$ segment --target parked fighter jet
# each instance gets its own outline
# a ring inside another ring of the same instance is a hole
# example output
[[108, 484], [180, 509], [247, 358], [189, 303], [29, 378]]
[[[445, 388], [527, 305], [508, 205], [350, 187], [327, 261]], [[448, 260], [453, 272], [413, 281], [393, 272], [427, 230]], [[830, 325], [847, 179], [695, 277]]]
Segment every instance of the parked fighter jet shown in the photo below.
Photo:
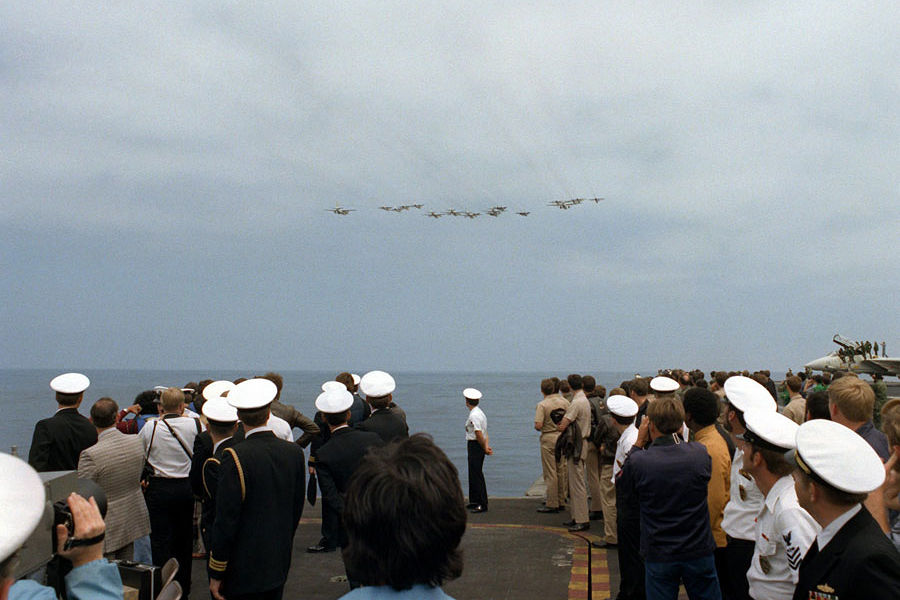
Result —
[[832, 340], [842, 348], [842, 350], [832, 352], [827, 355], [807, 363], [805, 367], [814, 370], [833, 372], [838, 371], [849, 371], [857, 373], [889, 375], [900, 376], [900, 358], [874, 357], [868, 357], [857, 350], [860, 346], [859, 342], [852, 341], [837, 334]]

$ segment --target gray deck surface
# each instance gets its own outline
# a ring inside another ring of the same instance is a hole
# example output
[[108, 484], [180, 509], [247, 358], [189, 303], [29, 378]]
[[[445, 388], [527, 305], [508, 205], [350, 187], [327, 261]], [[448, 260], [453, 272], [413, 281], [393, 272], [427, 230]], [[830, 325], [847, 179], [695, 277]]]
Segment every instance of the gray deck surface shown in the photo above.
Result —
[[[444, 591], [458, 600], [484, 600], [509, 598], [551, 600], [570, 598], [587, 598], [586, 583], [573, 582], [573, 558], [576, 562], [574, 573], [583, 580], [586, 576], [586, 542], [568, 533], [561, 523], [569, 518], [568, 513], [540, 514], [536, 512], [541, 502], [539, 498], [491, 499], [488, 513], [469, 515], [468, 527], [462, 543], [465, 565], [461, 578], [444, 584]], [[305, 548], [316, 543], [320, 537], [320, 507], [319, 503], [314, 507], [307, 506], [295, 538], [292, 565], [284, 595], [284, 599], [331, 600], [339, 598], [349, 590], [339, 552], [320, 554], [307, 554]], [[610, 585], [616, 591], [618, 580], [616, 551], [592, 550], [595, 599], [608, 598]], [[204, 560], [193, 560], [192, 598], [209, 598]], [[602, 532], [602, 521], [594, 521], [588, 535]], [[610, 576], [604, 577], [607, 564]]]

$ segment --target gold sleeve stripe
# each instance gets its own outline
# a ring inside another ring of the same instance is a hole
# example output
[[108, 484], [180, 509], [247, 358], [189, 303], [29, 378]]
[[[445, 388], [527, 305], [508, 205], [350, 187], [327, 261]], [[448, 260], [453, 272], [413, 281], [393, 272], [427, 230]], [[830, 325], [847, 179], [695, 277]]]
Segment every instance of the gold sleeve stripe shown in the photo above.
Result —
[[221, 561], [215, 560], [210, 554], [209, 563], [209, 568], [214, 571], [223, 572], [227, 569], [228, 561]]
[[238, 471], [241, 488], [241, 494], [242, 502], [245, 498], [246, 494], [246, 488], [245, 479], [241, 464], [237, 454], [233, 448], [227, 448], [225, 452], [229, 452], [232, 456], [235, 462]]
[[201, 471], [202, 480], [204, 488], [208, 497], [212, 498], [212, 495], [208, 487], [206, 479], [206, 466], [211, 462], [215, 462], [216, 464], [220, 464], [220, 461], [214, 457], [210, 457], [204, 462], [203, 467]]

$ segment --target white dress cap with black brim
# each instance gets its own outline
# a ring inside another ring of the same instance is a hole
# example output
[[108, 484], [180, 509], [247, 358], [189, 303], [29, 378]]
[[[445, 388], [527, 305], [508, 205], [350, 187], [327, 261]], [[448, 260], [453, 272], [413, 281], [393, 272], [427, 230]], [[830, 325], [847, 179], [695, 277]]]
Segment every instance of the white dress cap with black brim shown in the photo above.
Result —
[[72, 395], [79, 394], [85, 391], [90, 386], [90, 381], [88, 377], [80, 373], [71, 372], [59, 375], [51, 380], [50, 385], [51, 389], [59, 394]]
[[353, 403], [353, 395], [345, 389], [341, 390], [335, 390], [324, 391], [318, 396], [315, 402], [316, 408], [323, 413], [330, 414], [339, 414], [349, 410]]
[[202, 394], [204, 399], [207, 401], [222, 397], [224, 394], [229, 393], [237, 386], [233, 382], [226, 380], [219, 380], [210, 383], [204, 388]]
[[821, 481], [839, 490], [854, 494], [866, 494], [878, 489], [885, 480], [885, 470], [880, 458], [873, 448], [856, 432], [836, 422], [823, 419], [816, 419], [799, 425], [796, 436], [796, 450], [790, 457], [795, 465], [813, 479]]
[[632, 399], [626, 396], [617, 394], [610, 396], [607, 400], [607, 406], [610, 412], [618, 416], [627, 418], [635, 416], [639, 409], [637, 403]]
[[732, 376], [725, 381], [724, 388], [726, 399], [732, 406], [745, 413], [752, 410], [764, 410], [775, 411], [777, 407], [774, 399], [767, 389], [755, 380], [742, 376]]
[[478, 389], [469, 387], [463, 390], [463, 395], [466, 399], [473, 400], [480, 400], [482, 397], [482, 393]]
[[737, 438], [760, 448], [782, 453], [787, 452], [795, 448], [796, 440], [796, 435], [799, 425], [791, 419], [780, 413], [762, 408], [744, 412], [745, 432], [737, 436]]
[[658, 376], [651, 379], [650, 383], [650, 387], [653, 391], [661, 393], [668, 393], [673, 392], [679, 389], [679, 385], [675, 380], [670, 377], [664, 376]]
[[346, 391], [346, 385], [340, 382], [336, 381], [326, 381], [321, 385], [321, 389], [323, 392], [336, 391]]
[[238, 421], [238, 417], [236, 408], [229, 404], [226, 398], [220, 396], [208, 399], [202, 406], [202, 413], [210, 421], [225, 423], [233, 423]]
[[271, 380], [260, 378], [254, 378], [242, 382], [236, 385], [226, 398], [228, 403], [237, 409], [250, 410], [264, 407], [271, 403], [277, 394], [277, 386]]
[[46, 494], [44, 485], [38, 473], [22, 459], [0, 452], [0, 563], [14, 554], [30, 536], [41, 520], [46, 506]]
[[374, 370], [363, 375], [360, 381], [360, 388], [367, 398], [378, 398], [386, 396], [394, 392], [396, 385], [394, 378], [389, 374], [383, 371]]

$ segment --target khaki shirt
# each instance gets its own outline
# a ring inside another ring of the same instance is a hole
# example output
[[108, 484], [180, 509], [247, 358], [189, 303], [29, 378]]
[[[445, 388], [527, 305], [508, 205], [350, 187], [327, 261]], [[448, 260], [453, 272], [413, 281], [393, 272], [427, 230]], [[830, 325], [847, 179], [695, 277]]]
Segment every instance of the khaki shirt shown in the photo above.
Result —
[[806, 407], [806, 401], [800, 394], [790, 397], [790, 402], [782, 409], [782, 414], [797, 423], [798, 425], [803, 423], [805, 419]]
[[[589, 402], [583, 391], [579, 390], [574, 395], [570, 406], [565, 416], [569, 421], [575, 423], [579, 428], [582, 438], [586, 437], [590, 434], [591, 422], [591, 411]], [[582, 458], [587, 455], [588, 443], [582, 444]]]
[[557, 433], [557, 425], [553, 423], [550, 417], [552, 410], [561, 409], [565, 411], [569, 410], [569, 403], [560, 395], [556, 394], [552, 394], [547, 396], [537, 404], [534, 423], [542, 423], [541, 430], [541, 434], [553, 433]]
[[727, 444], [713, 424], [695, 432], [695, 440], [705, 446], [711, 459], [711, 475], [709, 480], [707, 497], [711, 528], [717, 547], [726, 547], [726, 534], [722, 527], [724, 509], [730, 497], [731, 460]]

